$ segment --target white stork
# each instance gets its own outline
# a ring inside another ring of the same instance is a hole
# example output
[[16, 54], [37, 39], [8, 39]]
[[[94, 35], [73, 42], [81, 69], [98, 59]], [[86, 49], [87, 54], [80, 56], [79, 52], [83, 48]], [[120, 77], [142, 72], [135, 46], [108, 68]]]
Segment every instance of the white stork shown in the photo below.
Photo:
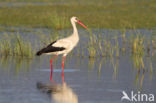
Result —
[[67, 54], [78, 44], [79, 40], [78, 29], [77, 31], [76, 23], [78, 23], [85, 28], [88, 29], [84, 24], [80, 22], [81, 21], [76, 18], [78, 17], [72, 17], [71, 19], [71, 23], [73, 27], [73, 33], [68, 37], [61, 39], [55, 41], [51, 43], [46, 47], [40, 50], [35, 54], [38, 56], [40, 56], [42, 54], [49, 54], [56, 55], [50, 60], [51, 66], [51, 75], [50, 80], [52, 80], [53, 64], [53, 59], [58, 56], [58, 55], [63, 54], [62, 61], [62, 76], [64, 75], [63, 73], [64, 65], [64, 61], [66, 57]]

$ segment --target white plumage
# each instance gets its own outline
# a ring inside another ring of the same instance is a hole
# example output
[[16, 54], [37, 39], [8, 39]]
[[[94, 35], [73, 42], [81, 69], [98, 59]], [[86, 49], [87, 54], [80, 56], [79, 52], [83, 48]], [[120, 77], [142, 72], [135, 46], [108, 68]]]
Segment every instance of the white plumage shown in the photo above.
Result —
[[[69, 20], [71, 20], [71, 23], [73, 27], [73, 31], [72, 35], [71, 35], [68, 37], [58, 40], [55, 41], [51, 43], [46, 47], [40, 50], [35, 54], [38, 56], [40, 56], [42, 54], [48, 54], [57, 55], [55, 56], [62, 54], [63, 54], [62, 67], [62, 74], [63, 76], [64, 61], [67, 54], [77, 45], [79, 41], [79, 37], [76, 25], [76, 23], [78, 23], [82, 26], [87, 29], [87, 27], [76, 18], [78, 17], [73, 17]], [[52, 68], [52, 64], [53, 60], [55, 57], [51, 59], [51, 73], [53, 69]], [[52, 73], [51, 75], [51, 81], [52, 79]]]
[[87, 28], [86, 26], [82, 24], [78, 19], [77, 21], [77, 17], [72, 17], [71, 19], [71, 23], [73, 27], [73, 32], [71, 36], [58, 40], [50, 44], [45, 48], [44, 48], [37, 52], [37, 55], [40, 55], [44, 53], [47, 54], [53, 54], [58, 55], [63, 54], [63, 56], [65, 56], [78, 44], [79, 40], [78, 32], [76, 26], [75, 22], [76, 23], [78, 23], [84, 27]]

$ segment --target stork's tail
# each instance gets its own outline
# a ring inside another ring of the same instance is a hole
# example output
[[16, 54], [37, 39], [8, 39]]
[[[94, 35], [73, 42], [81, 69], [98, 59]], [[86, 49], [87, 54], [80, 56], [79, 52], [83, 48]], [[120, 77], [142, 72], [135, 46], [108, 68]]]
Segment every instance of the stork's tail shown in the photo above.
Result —
[[39, 51], [36, 53], [36, 56], [40, 56], [43, 52], [44, 53], [43, 49]]

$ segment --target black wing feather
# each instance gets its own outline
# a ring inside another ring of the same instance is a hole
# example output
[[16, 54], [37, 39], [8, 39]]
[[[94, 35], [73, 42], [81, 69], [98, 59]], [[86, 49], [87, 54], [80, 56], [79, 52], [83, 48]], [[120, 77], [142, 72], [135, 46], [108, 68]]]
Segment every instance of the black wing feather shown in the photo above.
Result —
[[51, 46], [58, 41], [54, 41], [47, 46], [47, 47]]
[[63, 47], [55, 47], [51, 45], [57, 42], [55, 41], [51, 43], [46, 47], [40, 50], [35, 54], [38, 56], [39, 56], [44, 53], [47, 53], [61, 51], [66, 49]]

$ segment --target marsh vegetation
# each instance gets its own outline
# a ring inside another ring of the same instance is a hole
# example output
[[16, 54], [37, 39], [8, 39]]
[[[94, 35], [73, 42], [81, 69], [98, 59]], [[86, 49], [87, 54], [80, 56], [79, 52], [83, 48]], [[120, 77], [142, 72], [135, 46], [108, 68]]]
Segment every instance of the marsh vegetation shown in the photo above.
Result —
[[[79, 93], [80, 99], [93, 93], [87, 92], [91, 90], [99, 93], [99, 90], [107, 94], [99, 94], [105, 96], [105, 100], [94, 95], [91, 99], [104, 101], [108, 99], [108, 93], [117, 93], [117, 91], [125, 90], [129, 85], [131, 89], [144, 90], [149, 89], [147, 90], [153, 91], [155, 87], [154, 87], [156, 71], [155, 67], [156, 57], [156, 32], [155, 28], [156, 22], [156, 17], [155, 13], [156, 7], [156, 0], [108, 0], [86, 0], [66, 0], [66, 3], [62, 0], [26, 0], [0, 0], [0, 68], [1, 78], [5, 77], [14, 82], [14, 74], [21, 79], [27, 81], [27, 84], [31, 85], [38, 80], [48, 80], [50, 67], [49, 61], [52, 56], [47, 56], [35, 57], [36, 50], [37, 51], [53, 41], [67, 36], [72, 33], [72, 27], [69, 20], [72, 15], [77, 16], [90, 30], [85, 30], [78, 26], [80, 40], [79, 44], [67, 57], [65, 71], [65, 75], [67, 78], [67, 82], [73, 82], [70, 84], [74, 85], [78, 82], [78, 86], [73, 88], [79, 89], [82, 94], [89, 93], [82, 97]], [[54, 79], [59, 81], [58, 75], [61, 59], [57, 59], [54, 63], [54, 71], [58, 76]], [[98, 89], [90, 87], [95, 85]], [[9, 76], [3, 75], [7, 72]], [[76, 71], [76, 75], [71, 73]], [[119, 101], [115, 98], [112, 98], [116, 101]], [[24, 78], [20, 73], [24, 74]], [[32, 92], [38, 96], [39, 94]], [[39, 99], [43, 96], [39, 95]], [[86, 91], [84, 93], [80, 90]], [[1, 93], [0, 96], [4, 97]], [[54, 72], [54, 78], [56, 76]]]
[[[26, 5], [18, 4], [23, 2], [20, 0], [14, 0], [14, 2], [9, 2], [9, 0], [8, 1], [10, 4], [6, 5], [4, 4], [8, 2], [2, 2], [2, 4], [0, 10], [0, 14], [4, 15], [0, 15], [0, 24], [3, 25], [7, 26], [34, 27], [43, 27], [55, 29], [60, 29], [71, 28], [71, 26], [69, 22], [68, 22], [70, 17], [74, 15], [75, 16], [76, 16], [91, 28], [111, 28], [115, 29], [132, 28], [155, 28], [156, 20], [155, 9], [156, 1], [154, 0], [149, 0], [151, 1], [145, 0], [141, 1], [131, 0], [98, 0], [98, 2], [95, 0], [85, 0], [85, 2], [82, 0], [76, 1], [78, 0], [68, 0], [65, 2], [61, 1], [63, 0], [40, 0], [40, 2], [35, 0], [29, 0], [22, 3], [26, 3]], [[35, 2], [40, 3], [40, 5], [35, 5]], [[44, 1], [47, 1], [47, 5], [44, 5]], [[17, 5], [13, 6], [10, 5], [16, 4], [17, 2]], [[42, 4], [43, 1], [43, 5]]]

